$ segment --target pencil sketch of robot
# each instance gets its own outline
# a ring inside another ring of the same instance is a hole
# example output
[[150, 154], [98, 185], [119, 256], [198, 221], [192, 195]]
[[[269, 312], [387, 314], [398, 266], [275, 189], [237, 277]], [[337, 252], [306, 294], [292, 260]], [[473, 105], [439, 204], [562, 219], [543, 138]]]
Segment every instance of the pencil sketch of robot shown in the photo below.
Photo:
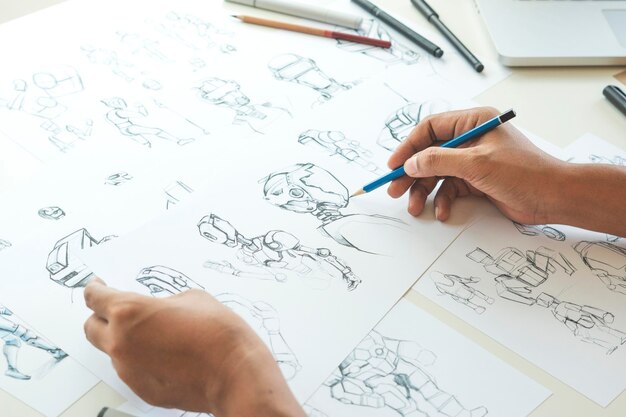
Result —
[[295, 54], [290, 53], [281, 55], [275, 57], [269, 62], [268, 67], [275, 79], [293, 83], [312, 89], [321, 95], [320, 103], [331, 99], [338, 93], [351, 89], [356, 83], [340, 83], [322, 71], [314, 60]]
[[353, 53], [359, 53], [389, 65], [400, 63], [407, 65], [412, 65], [418, 63], [421, 57], [417, 50], [412, 49], [407, 46], [401, 41], [394, 37], [386, 30], [382, 24], [372, 19], [365, 19], [359, 29], [353, 32], [358, 35], [392, 42], [391, 48], [383, 48], [341, 40], [337, 40], [337, 46], [341, 49]]
[[288, 279], [291, 274], [303, 279], [325, 282], [335, 279], [341, 279], [346, 283], [349, 291], [356, 289], [361, 281], [343, 261], [332, 254], [330, 250], [325, 248], [313, 248], [302, 245], [299, 239], [291, 233], [280, 230], [272, 230], [262, 235], [248, 238], [243, 235], [227, 221], [214, 214], [209, 214], [201, 219], [197, 226], [201, 236], [214, 243], [236, 250], [236, 259], [246, 266], [241, 268], [233, 266], [229, 261], [217, 262], [210, 260], [203, 265], [209, 269], [239, 277], [248, 278], [267, 279], [282, 282]]
[[574, 249], [578, 254], [585, 265], [590, 269], [593, 274], [597, 276], [608, 289], [617, 293], [626, 295], [626, 249], [608, 242], [597, 242], [581, 241], [574, 246]]
[[213, 105], [231, 110], [235, 113], [233, 121], [233, 125], [243, 125], [258, 133], [265, 133], [270, 125], [282, 118], [292, 116], [288, 109], [276, 106], [271, 103], [256, 104], [252, 104], [250, 99], [242, 92], [239, 84], [232, 80], [225, 80], [218, 78], [208, 78], [201, 81], [197, 89], [201, 99]]
[[117, 172], [108, 176], [105, 180], [105, 185], [115, 186], [119, 186], [132, 180], [133, 176], [126, 172], [122, 171], [121, 172]]
[[337, 131], [323, 131], [310, 129], [300, 134], [298, 140], [299, 144], [317, 146], [327, 151], [331, 156], [337, 155], [342, 158], [347, 162], [358, 166], [372, 173], [380, 174], [384, 172], [378, 165], [371, 160], [373, 156], [371, 151], [361, 146], [360, 142], [353, 140], [348, 140], [343, 132]]
[[87, 119], [83, 121], [81, 128], [80, 126], [66, 124], [64, 128], [52, 120], [46, 120], [39, 125], [43, 130], [47, 132], [49, 142], [53, 145], [60, 151], [64, 153], [73, 148], [76, 142], [85, 140], [92, 135], [93, 127], [93, 120]]
[[[280, 320], [276, 311], [271, 305], [261, 301], [253, 302], [241, 296], [230, 293], [223, 293], [215, 296], [216, 299], [242, 317], [257, 333], [270, 349], [285, 378], [290, 379], [294, 377], [301, 368], [298, 360], [282, 335], [280, 329]], [[169, 267], [158, 265], [142, 269], [136, 278], [137, 282], [148, 289], [153, 297], [166, 297], [170, 295], [178, 294], [193, 288], [203, 290], [203, 287], [182, 273]]]
[[136, 33], [129, 33], [122, 31], [117, 31], [116, 34], [119, 40], [122, 44], [130, 49], [132, 54], [135, 55], [149, 58], [162, 63], [171, 63], [175, 62], [167, 56], [161, 49], [159, 42], [148, 38], [145, 38]]
[[477, 314], [482, 314], [486, 309], [485, 303], [490, 305], [494, 303], [494, 299], [486, 295], [470, 285], [480, 282], [480, 278], [474, 277], [466, 278], [451, 274], [447, 274], [437, 271], [430, 272], [430, 277], [439, 293], [451, 297], [453, 300], [470, 308]]
[[113, 235], [105, 237], [99, 240], [94, 238], [87, 230], [83, 228], [72, 233], [56, 242], [47, 259], [46, 268], [52, 281], [69, 288], [84, 287], [94, 275], [79, 257], [79, 252], [87, 248], [99, 245], [117, 237]]
[[273, 205], [282, 209], [297, 213], [310, 214], [319, 220], [322, 224], [317, 228], [323, 235], [331, 238], [339, 244], [372, 254], [391, 254], [390, 248], [386, 244], [387, 239], [380, 238], [386, 236], [394, 240], [398, 238], [397, 233], [404, 235], [409, 231], [407, 225], [399, 219], [375, 214], [345, 214], [341, 212], [349, 205], [349, 193], [347, 189], [336, 177], [326, 170], [312, 163], [300, 163], [286, 169], [274, 172], [262, 180], [264, 198]]
[[13, 314], [8, 308], [0, 305], [0, 339], [4, 345], [3, 348], [3, 354], [6, 361], [6, 366], [5, 375], [11, 378], [19, 380], [30, 380], [32, 376], [22, 372], [18, 366], [18, 355], [22, 347], [22, 343], [45, 352], [51, 356], [51, 362], [41, 365], [40, 369], [50, 368], [69, 356], [64, 351], [48, 342], [36, 333], [15, 321]]
[[553, 227], [544, 225], [527, 225], [516, 222], [513, 222], [514, 225], [521, 234], [528, 236], [537, 236], [542, 234], [549, 238], [553, 240], [560, 241], [566, 241], [566, 235], [557, 229]]
[[9, 241], [2, 239], [0, 239], [0, 251], [4, 250], [11, 247], [12, 245]]
[[344, 404], [379, 409], [389, 409], [402, 416], [447, 417], [482, 417], [488, 415], [488, 408], [479, 406], [472, 409], [468, 408], [454, 395], [443, 390], [435, 377], [428, 372], [428, 366], [434, 364], [437, 358], [433, 352], [425, 349], [415, 341], [394, 339], [384, 336], [376, 331], [371, 331], [342, 362], [325, 384], [329, 388], [331, 397]]
[[163, 190], [166, 197], [166, 210], [168, 210], [175, 205], [185, 198], [190, 194], [195, 191], [189, 186], [182, 181], [178, 180], [164, 188]]
[[590, 306], [561, 301], [550, 295], [542, 292], [537, 298], [537, 305], [546, 308], [550, 309], [554, 317], [568, 328], [575, 337], [586, 343], [590, 343], [606, 349], [606, 354], [609, 355], [626, 342], [626, 333], [608, 326], [613, 323], [615, 318], [613, 314], [598, 308]]
[[90, 45], [84, 45], [80, 47], [83, 53], [92, 64], [99, 65], [106, 67], [116, 76], [127, 82], [131, 82], [135, 80], [136, 76], [136, 70], [134, 64], [124, 60], [119, 57], [116, 51], [104, 48], [100, 48]]
[[175, 143], [180, 146], [186, 145], [194, 141], [194, 138], [180, 138], [160, 128], [156, 127], [145, 126], [137, 123], [136, 119], [145, 119], [149, 114], [147, 110], [143, 105], [139, 105], [134, 109], [129, 108], [125, 100], [117, 96], [112, 98], [100, 101], [110, 109], [106, 115], [107, 121], [117, 128], [121, 134], [140, 144], [149, 147], [153, 146], [151, 140], [160, 139]]
[[157, 100], [153, 98], [153, 101], [156, 106], [169, 112], [178, 118], [182, 120], [194, 128], [199, 130], [205, 135], [209, 135], [210, 131], [199, 123], [195, 122], [183, 115], [179, 112], [173, 109], [164, 103]]
[[38, 210], [38, 214], [41, 218], [49, 220], [59, 220], [66, 215], [65, 211], [59, 207], [55, 206], [49, 206]]

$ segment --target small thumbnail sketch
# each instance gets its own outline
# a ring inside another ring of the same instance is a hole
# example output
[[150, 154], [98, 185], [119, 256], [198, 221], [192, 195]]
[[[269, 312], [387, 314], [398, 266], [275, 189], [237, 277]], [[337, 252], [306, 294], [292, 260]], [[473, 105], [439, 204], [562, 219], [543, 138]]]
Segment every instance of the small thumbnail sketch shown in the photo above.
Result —
[[550, 226], [542, 225], [527, 225], [516, 222], [513, 222], [514, 225], [521, 234], [528, 236], [537, 236], [542, 234], [549, 238], [553, 240], [560, 241], [566, 241], [566, 235], [557, 229]]
[[0, 251], [4, 250], [5, 249], [9, 248], [13, 245], [8, 241], [3, 239], [0, 239]]
[[180, 138], [173, 135], [160, 128], [156, 127], [143, 126], [135, 121], [138, 119], [145, 119], [149, 114], [147, 110], [143, 105], [139, 105], [134, 109], [129, 108], [125, 100], [118, 97], [114, 97], [100, 101], [110, 109], [106, 115], [107, 121], [117, 128], [121, 134], [144, 146], [151, 147], [152, 143], [151, 140], [158, 139], [166, 140], [175, 143], [180, 146], [186, 145], [194, 141], [194, 138]]
[[328, 387], [332, 398], [346, 405], [392, 410], [401, 416], [450, 417], [482, 417], [488, 415], [488, 409], [482, 405], [471, 409], [466, 407], [456, 396], [443, 390], [435, 377], [428, 372], [428, 367], [436, 362], [437, 356], [414, 341], [393, 339], [382, 335], [376, 331], [371, 331], [343, 361], [324, 385]]
[[453, 300], [470, 308], [478, 314], [482, 314], [486, 310], [486, 306], [480, 304], [488, 304], [490, 305], [494, 303], [494, 299], [486, 295], [470, 285], [480, 282], [480, 278], [474, 277], [466, 278], [451, 274], [447, 274], [437, 271], [430, 272], [430, 277], [439, 293], [442, 295], [450, 296]]
[[584, 342], [594, 344], [605, 349], [607, 355], [611, 354], [619, 347], [626, 342], [626, 333], [608, 326], [614, 322], [614, 316], [612, 313], [590, 306], [561, 301], [550, 295], [542, 292], [537, 298], [537, 305], [546, 308], [550, 309], [554, 317], [568, 328], [574, 336]]
[[166, 197], [166, 210], [168, 210], [190, 194], [194, 192], [192, 188], [183, 182], [178, 180], [164, 188], [163, 191]]
[[193, 73], [194, 72], [207, 68], [207, 64], [205, 60], [201, 58], [197, 57], [195, 57], [190, 59], [188, 63], [190, 64], [193, 69]]
[[418, 63], [421, 57], [417, 50], [412, 49], [407, 46], [401, 41], [392, 37], [382, 24], [373, 19], [365, 19], [361, 27], [357, 30], [351, 31], [361, 36], [393, 42], [391, 48], [383, 48], [342, 40], [337, 40], [337, 47], [348, 52], [355, 53], [359, 53], [389, 65], [400, 63], [407, 65], [412, 65]]
[[626, 295], [626, 249], [608, 242], [595, 242], [581, 241], [574, 246], [574, 249], [581, 258], [584, 264], [590, 269], [593, 274], [597, 276], [608, 289], [615, 292]]
[[177, 117], [184, 121], [190, 125], [194, 128], [199, 130], [205, 135], [209, 135], [210, 131], [199, 123], [195, 122], [163, 103], [155, 99], [152, 99], [155, 105], [160, 108], [168, 111]]
[[137, 76], [135, 73], [134, 65], [131, 63], [119, 58], [117, 52], [109, 49], [100, 48], [90, 45], [84, 45], [80, 47], [83, 53], [92, 64], [108, 67], [111, 72], [116, 76], [121, 78], [127, 82], [133, 82]]
[[316, 217], [322, 224], [318, 228], [323, 235], [331, 238], [339, 244], [372, 254], [387, 254], [390, 250], [380, 237], [381, 233], [399, 232], [404, 233], [408, 232], [408, 225], [398, 219], [375, 214], [345, 214], [340, 212], [349, 205], [349, 193], [347, 189], [336, 177], [326, 170], [312, 163], [300, 163], [286, 169], [272, 173], [262, 180], [264, 198], [273, 205], [285, 210], [297, 213], [310, 214]]
[[60, 151], [64, 153], [73, 148], [75, 143], [79, 140], [83, 141], [92, 135], [93, 127], [93, 120], [89, 119], [83, 120], [83, 126], [79, 127], [74, 125], [67, 125], [63, 128], [55, 122], [51, 120], [45, 120], [40, 126], [43, 130], [47, 132], [49, 142], [53, 145]]
[[294, 83], [312, 89], [321, 95], [320, 103], [331, 99], [338, 93], [351, 89], [356, 83], [340, 83], [321, 70], [313, 59], [308, 58], [295, 54], [288, 53], [274, 57], [267, 66], [276, 80]]
[[626, 158], [617, 154], [613, 157], [609, 157], [598, 155], [593, 154], [589, 155], [589, 159], [592, 163], [596, 163], [609, 164], [619, 166], [626, 166]]
[[298, 238], [289, 232], [278, 230], [272, 230], [260, 236], [248, 238], [241, 234], [227, 221], [214, 214], [209, 214], [200, 220], [198, 227], [201, 236], [212, 242], [221, 244], [236, 251], [237, 260], [245, 264], [244, 269], [237, 268], [227, 261], [217, 262], [210, 260], [204, 263], [204, 267], [223, 273], [238, 277], [274, 280], [280, 282], [287, 280], [289, 275], [293, 274], [300, 278], [304, 278], [325, 283], [334, 278], [339, 278], [346, 282], [349, 291], [356, 289], [361, 281], [344, 262], [331, 253], [329, 249], [303, 246]]
[[118, 186], [119, 186], [133, 179], [133, 176], [126, 172], [121, 171], [123, 172], [119, 172], [109, 175], [105, 180], [105, 185]]
[[30, 380], [31, 376], [21, 371], [18, 365], [18, 356], [23, 342], [33, 348], [39, 349], [51, 355], [51, 361], [41, 365], [40, 370], [49, 369], [64, 359], [68, 356], [64, 351], [43, 339], [43, 338], [33, 331], [20, 324], [16, 323], [13, 318], [13, 313], [7, 308], [0, 305], [0, 339], [3, 344], [3, 354], [6, 361], [6, 367], [5, 376], [19, 380]]
[[361, 146], [360, 142], [353, 140], [348, 140], [343, 132], [337, 131], [325, 131], [309, 129], [299, 135], [298, 141], [300, 144], [307, 145], [317, 146], [329, 152], [331, 156], [336, 155], [342, 158], [348, 163], [357, 165], [362, 168], [373, 173], [380, 174], [384, 172], [376, 163], [372, 161], [373, 153], [369, 150]]
[[256, 104], [252, 104], [250, 98], [243, 93], [239, 84], [232, 80], [225, 80], [218, 78], [208, 78], [201, 81], [197, 89], [201, 99], [215, 106], [231, 109], [234, 113], [233, 125], [243, 125], [258, 133], [265, 133], [269, 126], [278, 120], [283, 117], [291, 117], [291, 113], [288, 109], [275, 106], [271, 103]]
[[41, 218], [49, 220], [59, 220], [66, 215], [65, 211], [59, 207], [55, 206], [48, 206], [38, 210], [38, 214]]
[[161, 82], [155, 79], [151, 78], [146, 78], [142, 83], [142, 87], [148, 90], [153, 91], [157, 91], [162, 90], [163, 86]]
[[145, 38], [136, 33], [129, 33], [122, 31], [117, 31], [116, 34], [119, 40], [122, 44], [130, 49], [132, 54], [142, 57], [146, 57], [162, 63], [170, 63], [175, 62], [169, 58], [166, 54], [162, 52], [159, 42], [148, 38]]
[[[271, 305], [261, 301], [253, 302], [239, 295], [230, 293], [222, 293], [215, 296], [217, 300], [243, 318], [257, 333], [270, 349], [285, 378], [289, 380], [294, 377], [301, 367], [295, 355], [286, 342], [280, 331], [280, 320], [276, 311]], [[170, 295], [178, 294], [193, 288], [203, 290], [203, 287], [180, 272], [166, 266], [153, 266], [142, 269], [136, 278], [137, 282], [147, 288], [153, 297], [166, 297]]]
[[89, 232], [84, 228], [78, 230], [59, 240], [50, 252], [47, 259], [46, 268], [50, 275], [50, 279], [59, 284], [69, 288], [84, 287], [93, 276], [93, 274], [78, 256], [79, 252], [87, 248], [99, 245], [117, 237], [113, 235], [98, 240], [91, 236]]

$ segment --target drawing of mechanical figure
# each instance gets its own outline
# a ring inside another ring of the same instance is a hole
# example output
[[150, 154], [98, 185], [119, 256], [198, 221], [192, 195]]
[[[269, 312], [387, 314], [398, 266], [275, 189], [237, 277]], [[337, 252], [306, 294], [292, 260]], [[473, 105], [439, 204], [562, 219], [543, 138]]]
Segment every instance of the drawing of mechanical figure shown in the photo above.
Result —
[[291, 117], [291, 113], [287, 109], [274, 106], [270, 103], [259, 104], [252, 104], [250, 99], [241, 91], [240, 86], [237, 82], [230, 80], [225, 80], [218, 78], [208, 78], [201, 81], [198, 89], [200, 98], [216, 106], [227, 108], [235, 112], [233, 124], [247, 126], [251, 129], [259, 133], [264, 133], [269, 126], [280, 118], [287, 116]]
[[537, 226], [533, 225], [527, 225], [515, 222], [513, 222], [514, 225], [521, 234], [528, 236], [537, 236], [543, 234], [547, 237], [553, 240], [559, 241], [563, 241], [566, 239], [566, 235], [560, 231], [550, 226], [542, 225]]
[[129, 109], [126, 101], [118, 97], [108, 99], [100, 101], [110, 109], [106, 115], [107, 120], [117, 128], [121, 134], [130, 138], [134, 141], [140, 144], [149, 147], [153, 146], [150, 139], [157, 138], [173, 142], [180, 146], [188, 144], [194, 141], [194, 138], [187, 138], [181, 139], [167, 132], [160, 128], [143, 126], [135, 122], [135, 119], [148, 117], [148, 111], [143, 105], [137, 106], [135, 110]]
[[378, 22], [372, 19], [365, 19], [359, 31], [352, 31], [356, 34], [376, 39], [386, 40], [392, 42], [392, 48], [382, 48], [340, 40], [337, 40], [337, 46], [343, 50], [354, 53], [359, 53], [383, 62], [390, 65], [400, 62], [407, 65], [411, 65], [417, 63], [420, 59], [419, 53], [415, 50], [411, 49], [396, 39], [392, 39], [390, 33]]
[[[280, 322], [276, 309], [264, 302], [252, 302], [238, 295], [230, 293], [223, 293], [215, 296], [216, 299], [242, 317], [257, 333], [270, 349], [285, 378], [291, 380], [301, 368], [297, 359], [280, 332]], [[181, 293], [192, 288], [204, 290], [203, 287], [180, 272], [164, 266], [152, 266], [141, 270], [136, 278], [137, 282], [149, 289], [151, 295], [159, 298]]]
[[450, 110], [450, 104], [442, 100], [430, 100], [420, 103], [409, 103], [398, 109], [388, 116], [385, 122], [385, 126], [379, 135], [377, 141], [378, 145], [390, 151], [394, 151], [397, 146], [406, 139], [415, 126], [422, 120], [428, 116]]
[[44, 351], [50, 354], [55, 362], [59, 362], [68, 356], [64, 351], [44, 340], [32, 331], [21, 325], [14, 322], [11, 318], [14, 314], [4, 306], [0, 306], [0, 338], [4, 344], [3, 353], [7, 363], [6, 376], [20, 380], [28, 380], [32, 377], [18, 370], [18, 354], [23, 342], [30, 346]]
[[92, 237], [87, 230], [83, 228], [76, 231], [58, 241], [49, 254], [47, 260], [46, 268], [50, 275], [50, 279], [59, 284], [69, 288], [84, 287], [93, 276], [93, 274], [83, 262], [78, 257], [78, 253], [84, 249], [99, 245], [112, 239], [117, 236], [108, 236], [98, 240]]
[[326, 276], [339, 277], [347, 283], [349, 291], [356, 289], [361, 281], [344, 262], [333, 255], [329, 249], [323, 248], [312, 248], [301, 245], [300, 240], [289, 232], [278, 230], [272, 230], [263, 235], [249, 239], [242, 235], [227, 221], [213, 214], [202, 217], [198, 225], [199, 231], [202, 236], [212, 242], [224, 245], [233, 249], [237, 249], [237, 258], [249, 266], [262, 268], [262, 272], [256, 271], [252, 272], [237, 269], [227, 262], [219, 263], [209, 261], [205, 263], [205, 267], [236, 276], [283, 281], [287, 278], [287, 273], [292, 272], [301, 277], [312, 278], [317, 278], [319, 271]]
[[600, 279], [609, 290], [626, 295], [626, 249], [607, 242], [595, 242], [581, 241], [574, 246], [574, 249], [580, 256], [585, 265]]
[[423, 368], [435, 362], [436, 356], [430, 351], [424, 349], [414, 341], [398, 340], [386, 337], [373, 330], [344, 360], [325, 384], [330, 388], [331, 397], [345, 404], [376, 408], [390, 408], [401, 416], [428, 417], [483, 417], [489, 412], [485, 407], [467, 408], [453, 395], [442, 390], [434, 378]]
[[480, 315], [485, 311], [486, 307], [479, 304], [481, 301], [492, 305], [495, 300], [469, 285], [480, 281], [480, 278], [472, 277], [466, 278], [451, 274], [444, 274], [438, 271], [434, 271], [429, 275], [435, 286], [441, 295], [449, 295], [453, 300], [470, 308]]
[[388, 254], [390, 249], [379, 236], [398, 232], [403, 234], [408, 232], [407, 225], [399, 219], [378, 215], [354, 214], [344, 214], [340, 211], [349, 205], [349, 193], [345, 186], [335, 177], [331, 173], [320, 167], [311, 163], [301, 163], [287, 169], [273, 173], [264, 179], [264, 198], [277, 207], [297, 213], [310, 213], [323, 223], [318, 229], [324, 235], [331, 238], [341, 245], [351, 247], [364, 252], [375, 254]]
[[66, 213], [59, 207], [55, 206], [48, 206], [50, 207], [45, 207], [39, 210], [38, 209], [38, 214], [41, 218], [51, 220], [59, 220], [64, 217], [65, 217]]
[[272, 74], [277, 80], [295, 83], [312, 89], [321, 94], [321, 101], [331, 100], [337, 93], [351, 89], [354, 85], [340, 83], [326, 74], [319, 68], [314, 60], [294, 54], [285, 54], [274, 57], [269, 63], [268, 67]]
[[348, 140], [342, 132], [338, 131], [323, 131], [310, 129], [300, 134], [298, 142], [304, 145], [311, 144], [316, 145], [328, 151], [331, 155], [338, 155], [349, 163], [353, 163], [370, 172], [379, 174], [383, 172], [371, 159], [373, 155], [372, 152], [362, 147], [358, 141]]
[[0, 251], [4, 250], [5, 249], [10, 248], [12, 245], [9, 241], [1, 239], [0, 240]]
[[626, 342], [626, 333], [620, 331], [608, 326], [614, 322], [614, 314], [595, 307], [560, 301], [554, 297], [545, 293], [541, 293], [537, 298], [537, 305], [551, 309], [552, 313], [556, 319], [562, 323], [578, 338], [584, 342], [594, 344], [606, 349], [606, 354], [608, 355], [614, 352], [618, 347]]
[[496, 289], [500, 297], [527, 305], [535, 305], [536, 299], [532, 293], [532, 289], [538, 287], [546, 281], [550, 275], [556, 272], [558, 267], [570, 276], [577, 270], [562, 254], [541, 246], [534, 251], [528, 250], [525, 254], [517, 248], [507, 247], [500, 251], [495, 258], [480, 248], [475, 249], [466, 255], [469, 259], [482, 264], [486, 271], [496, 276]]

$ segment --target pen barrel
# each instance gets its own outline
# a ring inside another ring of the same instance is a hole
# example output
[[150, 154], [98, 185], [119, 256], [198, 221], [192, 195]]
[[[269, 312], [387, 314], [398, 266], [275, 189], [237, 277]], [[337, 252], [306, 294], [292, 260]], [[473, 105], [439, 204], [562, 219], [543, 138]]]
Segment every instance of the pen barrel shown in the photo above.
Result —
[[328, 32], [332, 38], [354, 42], [364, 44], [385, 48], [390, 48], [392, 45], [390, 41], [383, 40], [345, 33], [341, 32], [329, 31]]
[[290, 15], [309, 19], [353, 29], [359, 29], [362, 23], [363, 18], [357, 15], [320, 6], [314, 4], [301, 1], [287, 0], [229, 0], [237, 3], [241, 3], [263, 9]]
[[441, 32], [457, 51], [463, 56], [466, 61], [468, 61], [477, 72], [482, 72], [484, 66], [476, 56], [464, 45], [444, 23], [435, 15], [429, 19], [432, 24]]
[[603, 89], [603, 93], [606, 98], [610, 102], [620, 111], [626, 116], [626, 94], [621, 90], [617, 86], [609, 85]]
[[411, 0], [411, 1], [416, 8], [429, 20], [433, 17], [434, 17], [438, 18], [438, 14], [425, 2], [421, 0]]

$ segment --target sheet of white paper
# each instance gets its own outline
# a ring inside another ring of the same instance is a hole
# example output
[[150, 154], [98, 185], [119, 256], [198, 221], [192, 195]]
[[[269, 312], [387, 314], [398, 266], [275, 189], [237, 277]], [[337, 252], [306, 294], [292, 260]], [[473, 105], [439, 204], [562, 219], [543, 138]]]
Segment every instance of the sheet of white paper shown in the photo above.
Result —
[[604, 235], [564, 226], [531, 226], [517, 225], [499, 215], [482, 219], [466, 230], [445, 252], [414, 287], [418, 291], [599, 404], [607, 406], [626, 387], [626, 316], [624, 264], [626, 260], [626, 249], [617, 243], [607, 242]]
[[626, 166], [626, 150], [613, 145], [591, 133], [587, 133], [579, 138], [571, 144], [566, 147], [563, 151], [568, 155], [570, 162], [585, 163], [601, 163], [622, 166]]

